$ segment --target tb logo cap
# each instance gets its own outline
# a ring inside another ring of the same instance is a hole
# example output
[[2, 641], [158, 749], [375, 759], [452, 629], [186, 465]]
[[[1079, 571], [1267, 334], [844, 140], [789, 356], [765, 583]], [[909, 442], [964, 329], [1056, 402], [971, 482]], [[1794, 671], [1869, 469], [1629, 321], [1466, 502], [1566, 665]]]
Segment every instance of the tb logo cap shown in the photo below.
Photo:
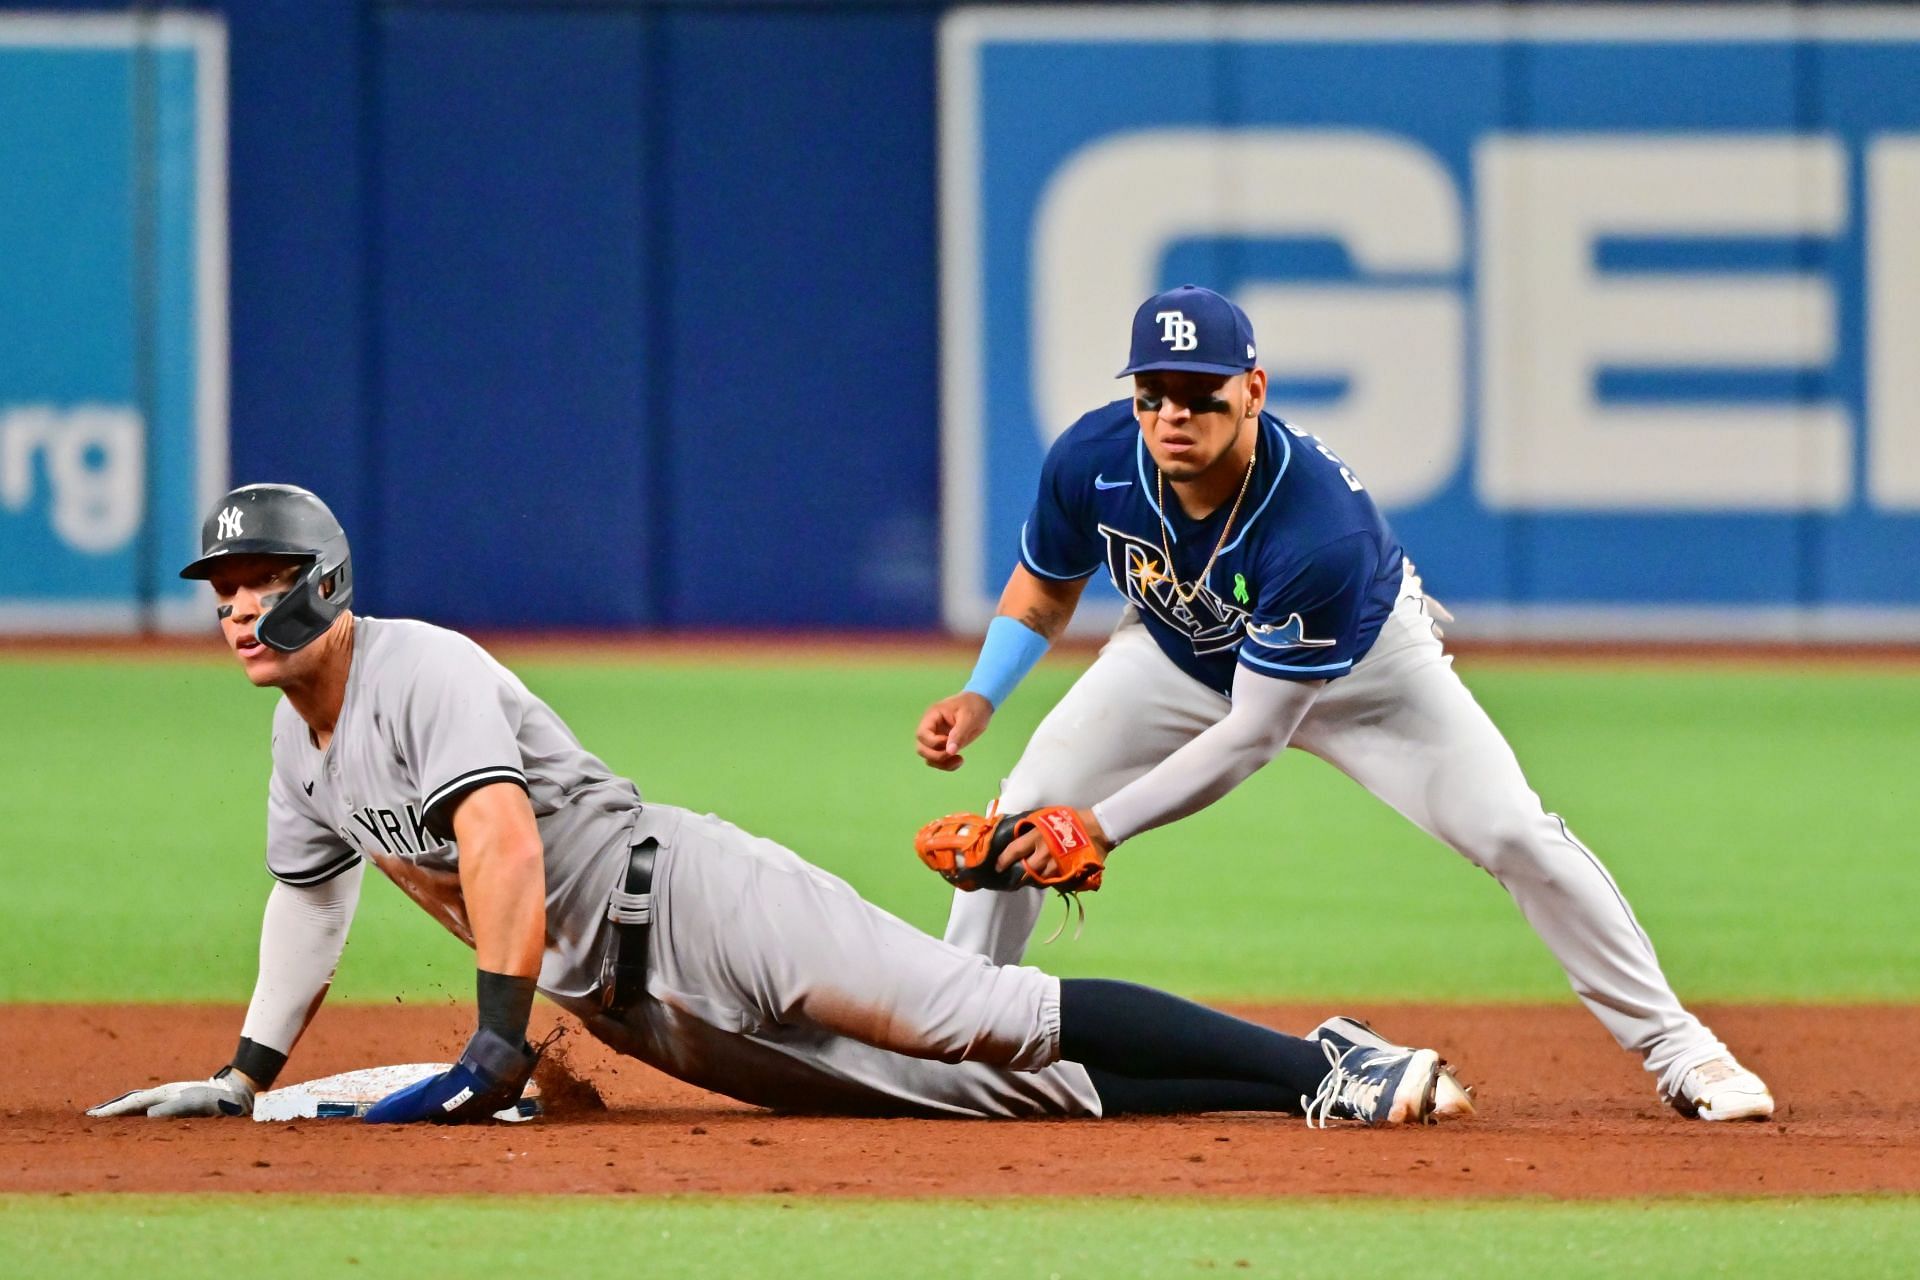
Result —
[[1181, 311], [1156, 312], [1155, 319], [1163, 324], [1161, 340], [1176, 352], [1192, 351], [1198, 347], [1196, 323], [1187, 319]]
[[1129, 364], [1118, 377], [1150, 370], [1188, 371], [1234, 375], [1256, 367], [1257, 349], [1250, 320], [1236, 304], [1216, 291], [1188, 284], [1148, 298], [1134, 314]]

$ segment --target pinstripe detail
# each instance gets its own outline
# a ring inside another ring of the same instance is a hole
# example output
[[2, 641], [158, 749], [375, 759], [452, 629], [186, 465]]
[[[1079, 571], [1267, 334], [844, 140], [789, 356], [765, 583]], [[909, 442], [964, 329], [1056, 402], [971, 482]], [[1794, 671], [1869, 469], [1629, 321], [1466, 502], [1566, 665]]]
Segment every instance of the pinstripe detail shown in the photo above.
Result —
[[293, 887], [314, 887], [327, 882], [355, 866], [361, 861], [361, 855], [356, 851], [349, 850], [340, 857], [314, 870], [291, 874], [282, 874], [269, 867], [269, 871], [279, 881]]
[[1617, 885], [1596, 856], [1572, 835], [1563, 817], [1555, 813], [1549, 813], [1558, 826], [1564, 839], [1584, 856], [1608, 885], [1621, 909], [1631, 924], [1654, 964], [1658, 967], [1657, 956], [1650, 938], [1643, 929]]

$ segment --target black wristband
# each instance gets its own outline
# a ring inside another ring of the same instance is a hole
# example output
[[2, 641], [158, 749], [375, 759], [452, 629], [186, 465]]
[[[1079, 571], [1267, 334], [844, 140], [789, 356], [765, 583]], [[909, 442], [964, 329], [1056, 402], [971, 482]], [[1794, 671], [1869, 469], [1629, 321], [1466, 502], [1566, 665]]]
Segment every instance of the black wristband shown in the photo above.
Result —
[[230, 1069], [242, 1073], [254, 1082], [259, 1091], [269, 1089], [287, 1062], [286, 1054], [257, 1043], [243, 1036], [229, 1065]]
[[536, 979], [477, 970], [476, 985], [479, 1027], [494, 1033], [513, 1045], [524, 1043], [536, 986]]

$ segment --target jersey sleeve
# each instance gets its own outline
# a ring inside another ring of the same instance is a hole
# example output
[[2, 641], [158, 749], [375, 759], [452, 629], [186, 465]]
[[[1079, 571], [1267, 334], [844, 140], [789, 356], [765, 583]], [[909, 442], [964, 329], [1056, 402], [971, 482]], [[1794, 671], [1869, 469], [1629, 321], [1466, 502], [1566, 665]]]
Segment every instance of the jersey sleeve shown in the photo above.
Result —
[[1021, 563], [1032, 573], [1047, 580], [1066, 581], [1086, 578], [1101, 566], [1103, 558], [1087, 496], [1088, 481], [1071, 431], [1054, 443], [1043, 464], [1035, 501], [1021, 532]]
[[460, 800], [479, 787], [504, 781], [527, 787], [518, 738], [522, 708], [511, 677], [474, 644], [457, 637], [424, 653], [405, 690], [395, 728], [400, 754], [410, 767], [421, 794], [425, 829], [443, 840], [453, 840], [452, 815]]
[[321, 818], [304, 797], [303, 789], [282, 764], [276, 742], [275, 762], [269, 784], [266, 865], [275, 878], [294, 887], [311, 887], [326, 883], [360, 862], [360, 854]]
[[1324, 545], [1279, 574], [1274, 584], [1262, 587], [1239, 650], [1239, 662], [1259, 674], [1293, 680], [1332, 679], [1347, 673], [1357, 659], [1360, 633], [1371, 587], [1379, 569], [1377, 543], [1365, 533], [1354, 533]]

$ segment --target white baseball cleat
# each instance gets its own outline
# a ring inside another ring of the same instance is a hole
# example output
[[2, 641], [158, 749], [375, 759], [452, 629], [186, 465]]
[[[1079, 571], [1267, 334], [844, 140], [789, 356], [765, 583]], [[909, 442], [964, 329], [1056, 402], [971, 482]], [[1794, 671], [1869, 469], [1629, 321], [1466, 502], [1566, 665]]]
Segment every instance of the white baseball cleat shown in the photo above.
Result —
[[1775, 1106], [1770, 1090], [1761, 1078], [1741, 1065], [1729, 1054], [1710, 1059], [1687, 1070], [1666, 1100], [1684, 1115], [1711, 1121], [1723, 1121], [1747, 1119], [1763, 1120], [1772, 1116]]
[[[1330, 1043], [1342, 1051], [1356, 1046], [1398, 1052], [1412, 1052], [1411, 1048], [1391, 1041], [1382, 1036], [1363, 1020], [1349, 1016], [1337, 1015], [1326, 1019], [1304, 1038], [1325, 1044]], [[1471, 1088], [1463, 1087], [1453, 1073], [1451, 1065], [1442, 1060], [1438, 1065], [1430, 1107], [1422, 1118], [1429, 1122], [1466, 1116], [1474, 1113]]]

